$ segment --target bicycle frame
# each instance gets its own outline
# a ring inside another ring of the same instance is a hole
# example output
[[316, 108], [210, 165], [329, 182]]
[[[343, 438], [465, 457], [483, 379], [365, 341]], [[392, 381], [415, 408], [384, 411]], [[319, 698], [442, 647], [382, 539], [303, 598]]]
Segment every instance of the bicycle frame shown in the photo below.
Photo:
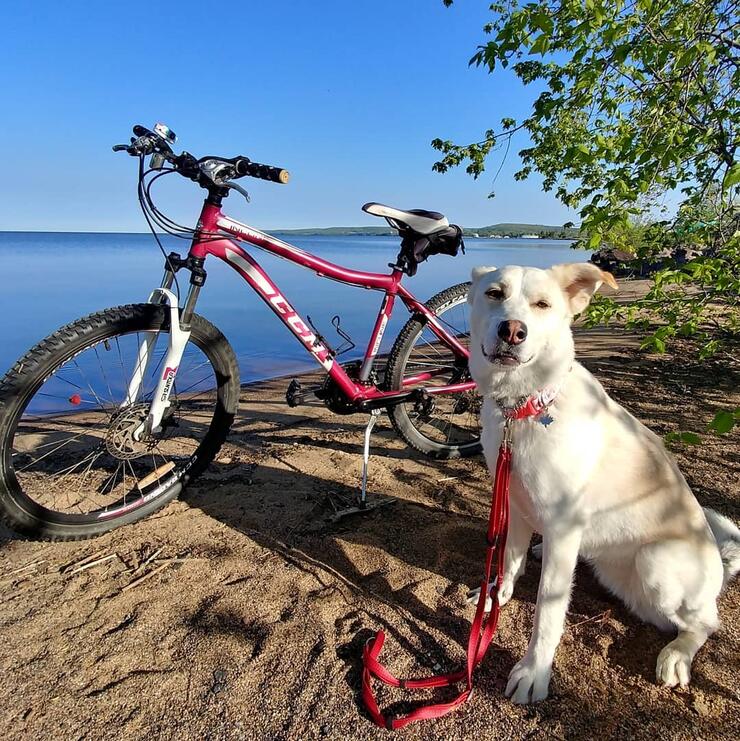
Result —
[[[325, 370], [349, 400], [369, 410], [409, 399], [413, 394], [413, 387], [445, 372], [441, 370], [419, 373], [404, 380], [402, 390], [382, 390], [367, 382], [398, 296], [411, 313], [419, 313], [424, 317], [434, 335], [462, 361], [466, 362], [469, 356], [468, 350], [446, 330], [435, 314], [402, 285], [403, 272], [395, 267], [390, 274], [365, 272], [341, 267], [224, 215], [220, 206], [205, 201], [188, 256], [202, 263], [212, 255], [224, 261], [242, 277]], [[353, 380], [339, 363], [335, 362], [332, 351], [321, 342], [258, 263], [240, 244], [224, 235], [228, 235], [314, 271], [318, 276], [368, 289], [383, 291], [384, 295], [362, 363], [358, 381]], [[160, 379], [152, 407], [155, 428], [161, 419], [160, 407], [165, 408], [179, 360], [168, 354], [165, 373]], [[472, 380], [449, 385], [425, 388], [424, 392], [433, 395], [458, 393], [476, 388]], [[192, 285], [185, 304], [185, 315], [191, 315], [200, 286]], [[162, 288], [170, 288], [166, 278]]]

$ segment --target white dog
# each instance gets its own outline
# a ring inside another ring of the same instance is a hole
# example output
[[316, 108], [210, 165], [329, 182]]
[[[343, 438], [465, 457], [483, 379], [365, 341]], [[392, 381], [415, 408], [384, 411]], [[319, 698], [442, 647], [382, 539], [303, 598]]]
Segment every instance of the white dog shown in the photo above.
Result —
[[471, 305], [471, 374], [484, 398], [482, 410], [482, 441], [489, 470], [494, 471], [506, 412], [539, 391], [555, 399], [543, 415], [512, 421], [513, 457], [511, 484], [511, 515], [499, 603], [506, 604], [523, 569], [533, 530], [542, 534], [542, 567], [532, 636], [525, 655], [512, 669], [505, 692], [516, 703], [536, 702], [547, 697], [553, 658], [562, 634], [577, 557], [590, 562], [599, 580], [642, 619], [679, 634], [657, 656], [657, 680], [667, 686], [687, 685], [693, 656], [718, 626], [716, 601], [722, 587], [740, 568], [740, 531], [730, 520], [700, 506], [659, 438], [608, 396], [597, 380], [575, 360], [571, 326], [573, 316], [581, 312], [604, 281], [616, 288], [614, 277], [587, 263], [555, 266], [548, 270], [512, 266], [475, 268], [468, 300]]

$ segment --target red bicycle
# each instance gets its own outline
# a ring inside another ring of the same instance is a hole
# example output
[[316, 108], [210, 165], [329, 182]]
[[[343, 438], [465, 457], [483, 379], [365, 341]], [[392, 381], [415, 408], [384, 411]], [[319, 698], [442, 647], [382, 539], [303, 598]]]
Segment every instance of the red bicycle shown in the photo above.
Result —
[[[370, 413], [366, 435], [361, 506], [364, 500], [370, 430], [380, 410], [386, 409], [397, 433], [412, 447], [435, 458], [469, 456], [479, 451], [479, 398], [468, 372], [467, 283], [456, 285], [421, 303], [402, 283], [402, 276], [415, 274], [418, 264], [434, 254], [456, 255], [463, 244], [461, 230], [439, 213], [419, 210], [405, 211], [370, 202], [363, 207], [366, 212], [383, 217], [400, 233], [401, 249], [388, 275], [343, 268], [224, 215], [221, 202], [232, 190], [249, 196], [235, 181], [245, 175], [285, 184], [290, 177], [285, 170], [256, 163], [245, 157], [196, 157], [172, 151], [175, 135], [160, 123], [151, 130], [136, 125], [130, 144], [114, 146], [139, 159], [138, 196], [145, 218], [165, 257], [164, 278], [146, 302], [110, 308], [64, 326], [28, 351], [0, 381], [0, 509], [11, 526], [22, 533], [49, 539], [77, 539], [95, 535], [148, 516], [172, 499], [212, 461], [225, 439], [237, 409], [240, 393], [239, 370], [234, 352], [221, 331], [194, 311], [206, 279], [205, 260], [213, 254], [235, 269], [326, 371], [325, 383], [305, 390], [296, 379], [288, 387], [286, 402], [294, 407], [312, 393], [338, 414]], [[383, 298], [363, 360], [341, 364], [328, 340], [300, 316], [243, 244], [271, 252], [329, 279], [381, 292]], [[180, 174], [208, 191], [195, 229], [178, 225], [157, 208], [151, 197], [152, 183], [166, 174]], [[386, 358], [378, 358], [384, 331], [398, 298], [411, 314]], [[187, 257], [165, 252], [155, 227], [190, 241]], [[189, 290], [181, 306], [177, 273], [189, 271]]]

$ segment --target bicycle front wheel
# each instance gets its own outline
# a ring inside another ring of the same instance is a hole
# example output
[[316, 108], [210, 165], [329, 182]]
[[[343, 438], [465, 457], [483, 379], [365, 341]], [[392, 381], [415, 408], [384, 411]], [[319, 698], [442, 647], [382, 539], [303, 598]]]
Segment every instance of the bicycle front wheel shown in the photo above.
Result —
[[[480, 452], [480, 417], [481, 399], [475, 390], [430, 396], [426, 400], [401, 404], [389, 408], [390, 419], [396, 431], [410, 446], [431, 457], [444, 459], [471, 456]], [[388, 390], [400, 390], [407, 387], [403, 380], [420, 374], [431, 373], [433, 377], [423, 385], [443, 386], [470, 380], [467, 367], [461, 367], [457, 357], [429, 328], [424, 316], [413, 316], [402, 329], [391, 351], [386, 369], [385, 386]], [[462, 283], [438, 293], [426, 303], [452, 335], [464, 346], [468, 347], [470, 334], [467, 300], [470, 283]]]
[[[168, 407], [159, 428], [137, 439], [158, 381], [169, 342], [169, 309], [161, 305], [139, 304], [113, 308], [90, 315], [60, 329], [29, 351], [0, 381], [0, 511], [10, 526], [23, 534], [50, 540], [80, 540], [146, 517], [175, 497], [186, 483], [201, 472], [214, 457], [225, 439], [240, 398], [237, 360], [225, 337], [203, 317], [193, 316], [191, 336], [178, 369]], [[152, 340], [146, 373], [135, 403], [126, 402], [129, 381], [140, 362], [138, 352], [147, 337]]]

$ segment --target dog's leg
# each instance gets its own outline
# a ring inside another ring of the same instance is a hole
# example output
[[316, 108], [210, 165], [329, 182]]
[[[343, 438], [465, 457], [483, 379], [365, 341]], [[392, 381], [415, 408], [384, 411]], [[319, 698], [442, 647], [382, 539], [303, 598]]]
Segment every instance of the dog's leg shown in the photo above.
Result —
[[653, 612], [678, 629], [678, 636], [662, 649], [658, 657], [656, 667], [657, 682], [669, 687], [689, 685], [692, 660], [697, 652], [719, 625], [716, 600], [721, 588], [723, 574], [720, 560], [711, 548], [700, 549], [689, 543], [673, 540], [644, 546], [637, 554], [635, 560], [635, 572], [641, 583], [643, 598]]
[[684, 602], [673, 614], [668, 615], [669, 620], [679, 628], [677, 637], [663, 648], [658, 657], [656, 667], [657, 681], [668, 687], [687, 686], [690, 680], [692, 662], [699, 649], [703, 646], [707, 639], [717, 628], [719, 624], [716, 601], [710, 597], [706, 601], [702, 602], [692, 609]]
[[581, 541], [582, 530], [571, 526], [569, 530], [559, 533], [545, 532], [543, 540], [543, 562], [536, 607], [533, 632], [526, 654], [511, 671], [505, 692], [517, 704], [540, 701], [547, 697], [553, 658], [562, 634], [565, 617], [570, 597], [570, 590]]
[[680, 630], [677, 637], [663, 648], [657, 659], [656, 672], [657, 680], [665, 686], [674, 687], [679, 684], [683, 687], [688, 686], [690, 679], [690, 671], [693, 659], [697, 652], [703, 645], [714, 630], [703, 625], [698, 625], [690, 630]]
[[510, 511], [509, 524], [505, 555], [504, 576], [498, 594], [499, 605], [505, 605], [511, 598], [516, 581], [525, 572], [527, 552], [532, 537], [533, 529], [512, 505]]
[[[505, 557], [504, 574], [501, 587], [498, 593], [498, 601], [501, 606], [505, 605], [511, 598], [516, 581], [524, 573], [528, 546], [531, 539], [533, 530], [512, 505], [510, 512], [509, 525], [507, 537]], [[476, 604], [480, 594], [480, 587], [468, 591], [467, 600], [468, 604]], [[485, 612], [489, 613], [492, 608], [492, 602], [489, 596], [486, 601]], [[488, 584], [489, 592], [494, 583], [492, 582]]]

